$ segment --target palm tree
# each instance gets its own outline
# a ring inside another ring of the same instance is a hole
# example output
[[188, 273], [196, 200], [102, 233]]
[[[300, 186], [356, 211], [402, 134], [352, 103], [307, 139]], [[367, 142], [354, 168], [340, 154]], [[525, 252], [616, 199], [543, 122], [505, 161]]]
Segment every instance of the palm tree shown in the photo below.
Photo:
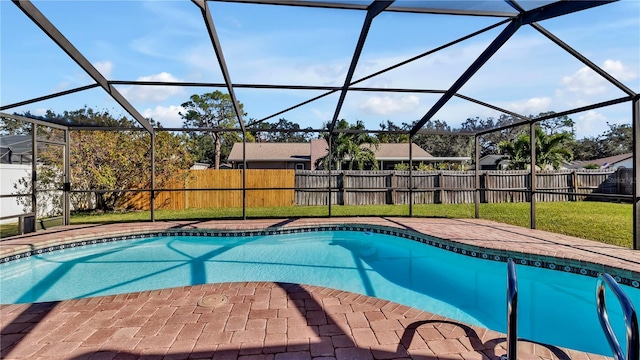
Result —
[[[572, 139], [572, 134], [566, 132], [549, 135], [544, 132], [540, 127], [536, 126], [535, 130], [536, 142], [536, 166], [542, 170], [550, 166], [554, 169], [559, 169], [563, 161], [572, 159], [573, 155], [571, 150], [564, 144]], [[503, 141], [498, 144], [498, 149], [500, 153], [506, 155], [510, 162], [507, 169], [526, 169], [527, 165], [531, 163], [530, 144], [530, 138], [529, 134], [520, 134], [513, 142], [507, 141]]]
[[[378, 165], [373, 148], [377, 149], [379, 144], [379, 139], [367, 133], [349, 133], [339, 132], [333, 138], [331, 158], [332, 158], [332, 168], [339, 169], [339, 164], [346, 163], [349, 170], [354, 169], [354, 165], [358, 170], [362, 170], [367, 166], [377, 171]], [[342, 119], [336, 123], [335, 129], [340, 130], [365, 130], [365, 125], [360, 119], [353, 125], [349, 124], [346, 120]], [[322, 165], [323, 170], [329, 168], [328, 160], [330, 156], [326, 155], [316, 161], [316, 166]], [[328, 142], [329, 138], [329, 133], [325, 133], [322, 135]]]

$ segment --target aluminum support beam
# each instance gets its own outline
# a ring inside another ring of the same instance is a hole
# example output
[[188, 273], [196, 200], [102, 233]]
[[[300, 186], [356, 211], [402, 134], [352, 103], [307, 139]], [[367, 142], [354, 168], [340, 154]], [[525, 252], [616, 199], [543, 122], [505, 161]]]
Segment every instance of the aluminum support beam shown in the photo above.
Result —
[[632, 117], [633, 139], [633, 249], [640, 250], [640, 96], [635, 96], [632, 102]]
[[[233, 128], [159, 128], [155, 131], [200, 132], [198, 131], [231, 132], [241, 133], [243, 129]], [[325, 133], [327, 129], [273, 129], [247, 128], [246, 131], [250, 133], [255, 132], [261, 132], [272, 133], [276, 132], [289, 133]], [[372, 134], [408, 134], [409, 130], [394, 130], [396, 131], [385, 130], [335, 129], [334, 134], [342, 133], [355, 134], [367, 133]], [[444, 135], [471, 136], [475, 136], [474, 132], [461, 131], [459, 132], [435, 129], [422, 129], [417, 132], [417, 134], [433, 135]], [[89, 128], [77, 127], [73, 127], [72, 130], [118, 131], [123, 129], [117, 128], [105, 128], [95, 127]], [[142, 130], [136, 128], [135, 129], [127, 128], [124, 130]]]
[[565, 1], [557, 2], [528, 11], [515, 18], [476, 60], [426, 114], [414, 127], [410, 132], [413, 134], [435, 115], [451, 98], [489, 59], [522, 25], [553, 18], [575, 12], [606, 4], [618, 0], [595, 0], [591, 1]]
[[333, 135], [330, 133], [328, 136], [328, 192], [328, 216], [331, 217], [332, 215], [332, 186], [331, 182], [332, 178], [332, 173], [331, 168], [332, 170], [332, 146], [333, 146], [332, 142]]
[[[502, 21], [455, 40], [425, 52], [406, 60], [371, 74], [351, 83], [350, 85], [354, 85], [394, 69], [444, 49], [471, 38], [493, 29], [510, 21], [508, 20], [504, 20]], [[340, 89], [336, 89], [320, 95], [278, 112], [249, 124], [251, 126], [262, 122], [312, 102], [337, 92]]]
[[480, 145], [479, 136], [474, 136], [475, 160], [475, 167], [474, 171], [475, 185], [474, 199], [475, 209], [475, 217], [476, 219], [480, 218], [480, 208], [479, 210], [480, 204], [480, 171], [479, 166], [480, 168], [479, 160], [480, 162]]
[[149, 122], [113, 87], [109, 84], [107, 80], [84, 56], [79, 50], [74, 47], [64, 35], [28, 0], [11, 0], [59, 46], [70, 57], [95, 81], [126, 111], [148, 131], [153, 133], [153, 128]]
[[517, 19], [510, 22], [507, 26], [496, 38], [479, 56], [472, 64], [434, 105], [416, 124], [411, 130], [410, 133], [412, 135], [416, 134], [418, 130], [422, 128], [426, 122], [430, 120], [460, 89], [509, 39], [520, 27], [522, 25]]
[[365, 43], [370, 27], [374, 18], [386, 8], [392, 4], [394, 0], [374, 0], [367, 8], [367, 12], [361, 31], [344, 83], [342, 87], [338, 102], [331, 123], [328, 128], [329, 132], [333, 132], [343, 104], [346, 97], [347, 91], [352, 81], [353, 75], [357, 66], [358, 61]]
[[512, 20], [504, 29], [471, 65], [433, 106], [414, 126], [411, 130], [410, 134], [414, 134], [426, 124], [462, 87], [507, 41], [520, 28], [520, 22], [516, 20]]
[[243, 165], [242, 170], [242, 216], [243, 220], [247, 220], [246, 211], [246, 170], [247, 166], [246, 157], [246, 132], [243, 132], [242, 135], [242, 162]]
[[150, 133], [151, 138], [150, 141], [150, 145], [151, 179], [150, 203], [150, 211], [151, 221], [155, 223], [155, 198], [156, 194], [155, 189], [155, 160], [155, 140], [156, 142], [155, 131]]
[[454, 96], [485, 107], [507, 114], [520, 119], [527, 120], [531, 120], [529, 117], [510, 111], [494, 105], [486, 103], [476, 99], [456, 93]]
[[27, 105], [41, 101], [43, 101], [70, 94], [94, 88], [100, 86], [99, 84], [92, 84], [55, 93], [35, 98], [15, 103], [6, 105], [0, 106], [0, 111], [10, 109], [16, 107]]
[[476, 135], [483, 135], [494, 132], [509, 129], [514, 127], [521, 126], [529, 124], [533, 122], [538, 122], [553, 118], [560, 117], [586, 111], [631, 101], [634, 97], [628, 96], [620, 98], [614, 99], [594, 104], [568, 110], [539, 117], [530, 120], [518, 122], [511, 124], [503, 126], [477, 132]]
[[413, 218], [413, 187], [414, 189], [413, 180], [413, 153], [412, 148], [413, 140], [413, 136], [409, 136], [409, 144], [408, 142], [409, 148], [409, 216]]
[[37, 135], [37, 124], [32, 122], [31, 126], [32, 132], [31, 131], [32, 148], [31, 185], [31, 200], [32, 202], [31, 207], [31, 211], [34, 215], [35, 222], [37, 223], [38, 216], [37, 207], [37, 182], [38, 178], [37, 169], [38, 158]]
[[530, 155], [531, 159], [530, 168], [530, 176], [531, 180], [530, 187], [530, 228], [535, 230], [536, 226], [536, 190], [537, 186], [536, 181], [536, 165], [537, 161], [536, 146], [536, 135], [535, 133], [536, 123], [534, 122], [529, 125], [530, 129]]
[[70, 138], [70, 130], [65, 130], [64, 133], [65, 137], [64, 154], [64, 169], [63, 202], [63, 212], [64, 216], [63, 225], [70, 225], [70, 211], [71, 207], [70, 196], [71, 185], [70, 152], [71, 147], [70, 146], [71, 139]]
[[637, 94], [621, 82], [609, 74], [601, 68], [592, 62], [587, 58], [564, 42], [549, 31], [536, 23], [532, 23], [531, 26], [577, 59], [622, 91], [631, 96], [635, 96]]
[[571, 0], [567, 1], [558, 1], [526, 12], [522, 14], [522, 23], [523, 25], [541, 21], [580, 11], [618, 1], [618, 0]]
[[34, 124], [51, 127], [56, 129], [65, 130], [69, 129], [69, 127], [37, 119], [33, 119], [28, 117], [0, 112], [0, 118], [7, 118], [21, 121]]
[[206, 25], [208, 33], [218, 61], [228, 92], [230, 96], [242, 131], [245, 131], [245, 127], [242, 110], [235, 94], [233, 86], [224, 57], [221, 46], [211, 14], [210, 9], [206, 1], [202, 0], [192, 0], [200, 9]]
[[[367, 6], [353, 3], [329, 2], [318, 1], [282, 0], [219, 0], [219, 1], [239, 3], [258, 4], [272, 5], [293, 6], [316, 8], [325, 8], [351, 10], [367, 10]], [[385, 11], [394, 12], [421, 13], [428, 14], [462, 15], [473, 16], [502, 17], [513, 17], [518, 15], [514, 13], [495, 11], [471, 10], [449, 9], [445, 9], [421, 7], [412, 7], [396, 6], [398, 7], [389, 8]]]
[[523, 13], [526, 11], [514, 0], [505, 0], [505, 2], [519, 13]]

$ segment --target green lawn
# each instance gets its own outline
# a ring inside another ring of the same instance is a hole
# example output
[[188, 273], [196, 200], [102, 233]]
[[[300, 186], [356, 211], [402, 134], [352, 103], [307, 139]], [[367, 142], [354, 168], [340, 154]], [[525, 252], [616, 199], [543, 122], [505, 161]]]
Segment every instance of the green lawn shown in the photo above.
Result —
[[[545, 230], [632, 248], [632, 204], [627, 204], [596, 202], [537, 202], [537, 229]], [[481, 204], [480, 209], [481, 218], [524, 227], [529, 227], [529, 203], [503, 203], [501, 204]], [[164, 210], [156, 211], [156, 220], [200, 220], [222, 218], [242, 218], [242, 208], [222, 208], [220, 209], [191, 209], [178, 211]], [[328, 216], [328, 208], [324, 206], [296, 206], [292, 207], [258, 208], [247, 208], [246, 215], [250, 218], [315, 217]], [[372, 205], [346, 206], [332, 205], [332, 216], [406, 216], [410, 213], [407, 205]], [[414, 216], [427, 217], [474, 218], [474, 204], [431, 204], [429, 205], [413, 205]], [[74, 214], [71, 219], [72, 224], [147, 221], [151, 218], [149, 211], [114, 213], [82, 213]], [[0, 236], [5, 237], [17, 234], [17, 225], [0, 225]]]
[[[18, 222], [14, 223], [4, 224], [0, 225], [0, 238], [3, 238], [11, 236], [18, 235], [19, 231], [18, 226]], [[36, 224], [36, 229], [39, 230], [43, 229], [50, 228], [62, 225], [62, 218], [52, 218], [50, 219], [39, 220]]]

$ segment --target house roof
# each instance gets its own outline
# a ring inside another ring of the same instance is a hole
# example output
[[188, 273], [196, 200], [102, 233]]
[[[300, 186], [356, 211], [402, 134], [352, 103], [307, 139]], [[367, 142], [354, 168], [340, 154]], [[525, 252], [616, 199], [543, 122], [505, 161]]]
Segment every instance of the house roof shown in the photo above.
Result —
[[[409, 148], [407, 143], [380, 143], [377, 148], [371, 145], [367, 145], [374, 153], [377, 160], [405, 160], [409, 158]], [[432, 155], [427, 152], [414, 143], [411, 145], [412, 149], [412, 156], [414, 160], [418, 160], [428, 158], [432, 158]]]
[[506, 155], [496, 154], [490, 154], [484, 156], [479, 159], [480, 163], [485, 164], [494, 164], [499, 160], [500, 160], [500, 164], [506, 164], [510, 162], [510, 161]]
[[30, 135], [0, 135], [0, 147], [3, 148], [11, 149], [14, 154], [29, 153], [32, 151], [32, 145], [31, 143], [32, 139]]
[[494, 154], [488, 154], [490, 155], [486, 155], [480, 158], [480, 161], [487, 160], [493, 160], [493, 161], [504, 158], [505, 156], [506, 155]]
[[590, 160], [574, 162], [571, 166], [571, 168], [580, 168], [586, 165], [591, 164], [595, 164], [601, 167], [610, 167], [613, 165], [615, 168], [615, 164], [633, 157], [633, 153], [627, 153], [603, 158]]
[[31, 161], [32, 145], [32, 139], [30, 135], [0, 135], [0, 163], [23, 163], [26, 161]]
[[[310, 143], [246, 143], [246, 159], [253, 161], [310, 161]], [[242, 143], [235, 143], [228, 158], [228, 161], [240, 162], [243, 158], [243, 148]]]
[[[246, 159], [252, 161], [311, 161], [311, 148], [310, 143], [246, 143]], [[377, 160], [384, 160], [388, 161], [397, 160], [407, 160], [409, 156], [409, 148], [407, 143], [382, 143], [377, 146], [366, 145], [373, 150]], [[414, 160], [422, 160], [432, 158], [430, 154], [415, 144], [412, 144], [412, 154]], [[235, 143], [227, 160], [237, 162], [242, 161], [242, 143]], [[321, 156], [327, 154], [325, 150]]]

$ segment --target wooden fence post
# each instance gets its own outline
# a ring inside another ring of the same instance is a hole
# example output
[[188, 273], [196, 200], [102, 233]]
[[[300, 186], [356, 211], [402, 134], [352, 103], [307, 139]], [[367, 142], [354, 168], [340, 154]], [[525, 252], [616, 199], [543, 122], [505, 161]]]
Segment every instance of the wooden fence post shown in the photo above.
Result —
[[[340, 176], [340, 185], [342, 196], [342, 205], [348, 205], [347, 201], [347, 193], [345, 187], [345, 182], [347, 182], [348, 176], [348, 174], [346, 177], [344, 171], [342, 171], [339, 176]], [[338, 181], [338, 178], [335, 180]]]
[[[577, 171], [578, 170], [574, 169], [572, 171], [572, 188], [573, 192], [577, 194], [578, 190]], [[577, 195], [574, 195], [571, 199], [571, 201], [577, 201]]]
[[390, 175], [391, 196], [391, 204], [394, 205], [396, 204], [396, 178], [395, 171], [392, 171]]
[[484, 179], [484, 186], [481, 187], [481, 195], [483, 194], [484, 194], [484, 202], [482, 195], [480, 201], [486, 203], [490, 203], [489, 199], [489, 191], [486, 190], [489, 186], [489, 171], [485, 171], [483, 175]]
[[184, 198], [184, 206], [183, 210], [189, 209], [188, 208], [187, 199], [187, 195], [188, 191], [186, 190], [188, 187], [187, 181], [188, 183], [190, 176], [191, 178], [191, 172], [189, 172], [187, 177], [184, 179], [183, 186], [184, 192], [183, 190]]
[[444, 196], [443, 181], [444, 177], [443, 175], [443, 171], [441, 170], [438, 175], [438, 179], [439, 197], [439, 203], [442, 204], [443, 204]]

